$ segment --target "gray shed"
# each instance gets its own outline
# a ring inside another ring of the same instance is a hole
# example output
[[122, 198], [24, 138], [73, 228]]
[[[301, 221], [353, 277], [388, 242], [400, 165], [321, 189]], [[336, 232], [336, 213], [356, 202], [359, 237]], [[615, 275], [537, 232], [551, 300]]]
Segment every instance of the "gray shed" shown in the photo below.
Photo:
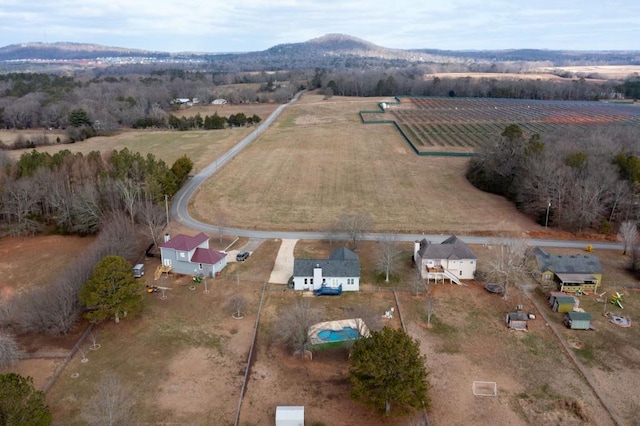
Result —
[[275, 426], [304, 426], [304, 406], [277, 406], [276, 413]]
[[528, 314], [524, 312], [518, 311], [507, 313], [505, 321], [509, 329], [516, 330], [520, 330], [527, 331], [528, 327], [527, 324], [528, 318]]
[[587, 312], [567, 312], [565, 317], [564, 322], [567, 327], [571, 329], [586, 330], [590, 329], [590, 322], [592, 318], [591, 314]]

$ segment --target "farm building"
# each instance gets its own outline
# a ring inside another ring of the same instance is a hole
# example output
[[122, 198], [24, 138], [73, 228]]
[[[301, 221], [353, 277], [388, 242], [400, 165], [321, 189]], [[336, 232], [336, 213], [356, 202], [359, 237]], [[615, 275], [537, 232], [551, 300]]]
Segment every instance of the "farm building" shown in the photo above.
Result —
[[541, 281], [554, 281], [557, 285], [558, 290], [569, 293], [584, 292], [595, 292], [601, 282], [602, 276], [602, 268], [598, 257], [594, 255], [553, 255], [538, 247], [535, 250], [535, 255], [539, 269]]
[[567, 327], [571, 329], [587, 330], [590, 329], [591, 325], [590, 323], [592, 318], [590, 313], [586, 312], [567, 312], [565, 317], [564, 322]]
[[572, 296], [556, 296], [554, 302], [551, 309], [555, 312], [570, 312], [574, 310], [577, 306], [577, 299]]
[[180, 234], [170, 239], [167, 233], [164, 243], [160, 245], [162, 264], [166, 269], [177, 273], [189, 275], [200, 275], [209, 277], [213, 277], [226, 267], [227, 263], [227, 254], [225, 253], [209, 249], [209, 238], [203, 232], [195, 236], [189, 236]]
[[343, 291], [358, 291], [360, 279], [360, 262], [358, 256], [352, 251], [345, 247], [341, 247], [330, 254], [328, 259], [295, 259], [293, 271], [293, 286], [294, 290], [318, 290], [325, 287], [338, 289], [341, 285]]
[[459, 284], [461, 279], [474, 279], [476, 268], [476, 256], [470, 248], [461, 240], [455, 236], [451, 236], [445, 240], [440, 244], [433, 244], [425, 239], [414, 242], [414, 254], [413, 258], [416, 265], [419, 269], [423, 279], [433, 280], [444, 282], [446, 278], [451, 282]]
[[520, 311], [516, 311], [506, 314], [506, 323], [508, 328], [514, 330], [521, 330], [525, 331], [528, 329], [527, 322], [529, 318], [527, 313]]

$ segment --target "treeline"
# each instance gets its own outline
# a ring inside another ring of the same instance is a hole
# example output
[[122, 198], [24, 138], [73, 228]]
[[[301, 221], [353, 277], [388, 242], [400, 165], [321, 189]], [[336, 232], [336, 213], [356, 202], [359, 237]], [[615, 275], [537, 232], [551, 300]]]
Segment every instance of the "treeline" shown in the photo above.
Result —
[[229, 104], [252, 103], [285, 103], [306, 83], [300, 80], [300, 73], [278, 73], [275, 78], [283, 78], [279, 84], [272, 75], [259, 73], [255, 76], [242, 73], [235, 75], [222, 75], [218, 73], [188, 72], [179, 69], [171, 72], [154, 72], [150, 74], [132, 74], [116, 76], [102, 75], [98, 77], [86, 74], [69, 77], [63, 77], [40, 74], [15, 73], [0, 75], [0, 128], [11, 129], [65, 129], [69, 128], [78, 129], [70, 123], [70, 112], [80, 109], [85, 112], [94, 130], [99, 134], [106, 134], [120, 128], [131, 128], [137, 123], [166, 121], [176, 107], [171, 101], [177, 98], [198, 98], [202, 104], [208, 104], [219, 98], [225, 99]]
[[[171, 102], [176, 98], [198, 98], [204, 105], [220, 97], [232, 104], [267, 102], [283, 103], [291, 99], [297, 91], [304, 88], [319, 89], [329, 95], [352, 96], [393, 96], [397, 95], [514, 98], [553, 100], [593, 100], [624, 97], [637, 99], [640, 95], [640, 76], [631, 76], [624, 81], [589, 81], [576, 76], [573, 80], [429, 77], [433, 72], [469, 72], [470, 66], [459, 64], [440, 66], [423, 64], [392, 67], [356, 67], [338, 66], [334, 68], [299, 69], [274, 73], [250, 72], [187, 71], [183, 69], [153, 70], [141, 74], [140, 69], [123, 67], [95, 70], [71, 77], [32, 73], [11, 73], [0, 76], [0, 127], [10, 129], [48, 128], [65, 129], [70, 126], [70, 112], [79, 109], [85, 111], [96, 132], [105, 133], [121, 128], [141, 127], [166, 122], [175, 107]], [[522, 65], [493, 64], [477, 71], [504, 73], [527, 71]]]
[[0, 153], [0, 235], [27, 235], [42, 231], [65, 234], [98, 235], [91, 247], [72, 261], [46, 285], [23, 292], [8, 300], [0, 300], [0, 328], [15, 332], [66, 333], [73, 327], [85, 307], [79, 300], [78, 292], [90, 278], [97, 263], [107, 255], [120, 256], [133, 263], [151, 240], [157, 248], [168, 220], [162, 201], [171, 196], [184, 184], [193, 165], [189, 158], [181, 157], [170, 167], [150, 154], [145, 157], [138, 153], [133, 153], [126, 149], [103, 155], [96, 151], [85, 155], [64, 150], [52, 155], [35, 151], [23, 154], [17, 162], [11, 163], [5, 154]]
[[634, 75], [624, 82], [610, 81], [594, 82], [579, 78], [572, 80], [529, 79], [452, 77], [439, 77], [425, 78], [425, 67], [412, 67], [404, 69], [383, 72], [377, 71], [333, 70], [317, 69], [309, 82], [309, 87], [329, 91], [330, 95], [349, 96], [390, 96], [401, 95], [418, 96], [508, 98], [550, 100], [594, 100], [624, 97], [637, 99], [640, 94], [636, 86], [640, 86], [640, 78]]
[[182, 186], [193, 166], [192, 160], [183, 155], [170, 167], [150, 154], [144, 157], [139, 153], [132, 153], [127, 148], [104, 155], [96, 151], [85, 155], [63, 150], [52, 155], [34, 150], [23, 154], [14, 165], [5, 160], [5, 171], [0, 189], [0, 234], [23, 235], [33, 234], [45, 230], [56, 233], [86, 235], [98, 233], [104, 218], [116, 212], [126, 212], [132, 223], [148, 221], [155, 204], [164, 200], [165, 195], [170, 197]]
[[150, 118], [141, 119], [132, 126], [135, 128], [169, 128], [182, 131], [198, 129], [211, 130], [220, 129], [224, 129], [228, 127], [240, 127], [249, 126], [260, 123], [263, 120], [256, 114], [248, 117], [243, 113], [232, 114], [228, 117], [221, 116], [216, 112], [211, 116], [205, 115], [204, 118], [199, 113], [190, 117], [177, 117], [172, 114], [166, 119], [160, 119], [154, 120]]
[[502, 195], [513, 201], [518, 208], [541, 224], [576, 232], [587, 231], [609, 233], [624, 221], [637, 222], [640, 181], [640, 140], [638, 130], [630, 127], [605, 127], [574, 130], [568, 133], [553, 135], [524, 134], [520, 127], [514, 124], [507, 127], [500, 138], [488, 141], [477, 148], [475, 157], [471, 160], [467, 173], [468, 180], [482, 190]]

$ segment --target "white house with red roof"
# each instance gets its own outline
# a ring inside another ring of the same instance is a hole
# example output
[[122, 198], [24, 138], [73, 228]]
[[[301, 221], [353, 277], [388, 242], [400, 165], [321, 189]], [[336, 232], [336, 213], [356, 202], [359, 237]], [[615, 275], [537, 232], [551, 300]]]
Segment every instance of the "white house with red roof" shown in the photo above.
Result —
[[170, 267], [173, 272], [189, 275], [199, 275], [213, 277], [227, 266], [227, 255], [226, 253], [209, 249], [209, 237], [202, 232], [195, 236], [191, 236], [180, 234], [172, 238], [165, 234], [165, 242], [160, 245], [160, 249], [163, 266]]

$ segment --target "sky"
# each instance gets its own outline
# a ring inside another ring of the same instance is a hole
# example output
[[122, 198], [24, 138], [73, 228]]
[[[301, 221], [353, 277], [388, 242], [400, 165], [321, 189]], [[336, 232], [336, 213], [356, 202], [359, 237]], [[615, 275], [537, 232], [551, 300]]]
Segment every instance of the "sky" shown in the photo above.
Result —
[[554, 0], [327, 0], [106, 0], [0, 0], [0, 46], [30, 42], [72, 42], [168, 52], [207, 52], [211, 53], [261, 51], [279, 44], [304, 42], [327, 34], [346, 34], [389, 48], [411, 49], [421, 48], [461, 50], [483, 50], [528, 48], [562, 50], [640, 50], [640, 0], [584, 0], [580, 1]]

